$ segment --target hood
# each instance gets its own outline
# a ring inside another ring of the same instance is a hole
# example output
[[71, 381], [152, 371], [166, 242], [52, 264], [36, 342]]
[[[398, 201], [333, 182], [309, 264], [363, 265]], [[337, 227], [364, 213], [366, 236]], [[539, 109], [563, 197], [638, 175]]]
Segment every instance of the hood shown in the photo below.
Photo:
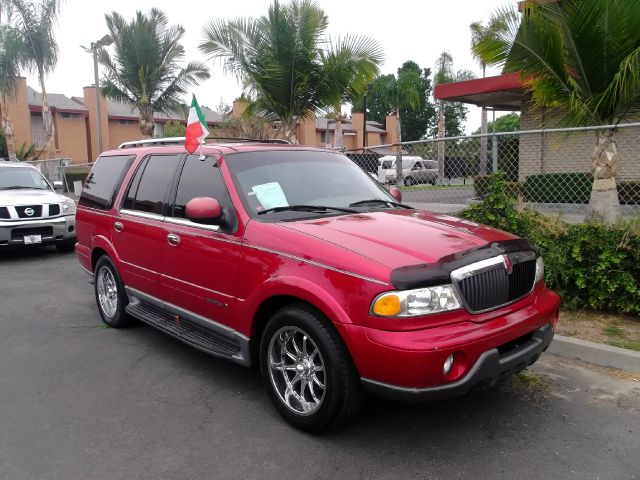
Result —
[[9, 206], [32, 205], [45, 204], [60, 203], [68, 199], [66, 197], [58, 194], [50, 190], [24, 189], [20, 190], [0, 190], [0, 206]]
[[299, 222], [281, 223], [282, 227], [302, 233], [361, 255], [392, 269], [410, 265], [432, 263], [445, 256], [485, 245], [492, 242], [517, 238], [511, 234], [472, 222], [445, 215], [416, 210], [390, 210], [362, 214], [339, 216]]

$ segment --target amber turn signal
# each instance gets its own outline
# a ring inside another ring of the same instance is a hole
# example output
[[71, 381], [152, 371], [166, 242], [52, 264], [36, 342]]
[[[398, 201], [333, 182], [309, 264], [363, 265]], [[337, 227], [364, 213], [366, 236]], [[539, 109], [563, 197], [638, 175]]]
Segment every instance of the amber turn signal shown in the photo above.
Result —
[[395, 294], [388, 294], [379, 297], [375, 302], [373, 306], [373, 311], [376, 315], [385, 316], [393, 316], [398, 314], [401, 310], [401, 302], [399, 296]]

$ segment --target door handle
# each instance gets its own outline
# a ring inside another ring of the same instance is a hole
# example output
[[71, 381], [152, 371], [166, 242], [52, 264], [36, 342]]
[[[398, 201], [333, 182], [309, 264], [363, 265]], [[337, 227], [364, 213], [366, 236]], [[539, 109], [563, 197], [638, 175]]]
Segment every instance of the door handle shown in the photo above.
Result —
[[124, 228], [124, 225], [120, 222], [115, 222], [114, 224], [114, 228], [117, 232], [121, 232]]
[[176, 246], [180, 244], [181, 239], [178, 235], [171, 233], [167, 235], [167, 239], [168, 243], [172, 246]]

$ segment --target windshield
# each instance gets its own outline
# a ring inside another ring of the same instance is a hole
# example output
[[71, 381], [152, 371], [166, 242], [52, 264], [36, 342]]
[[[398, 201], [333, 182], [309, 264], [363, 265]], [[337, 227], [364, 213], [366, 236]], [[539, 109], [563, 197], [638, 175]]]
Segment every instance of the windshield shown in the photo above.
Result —
[[[275, 215], [279, 218], [288, 217], [297, 217], [358, 212], [368, 209], [394, 208], [395, 200], [376, 182], [366, 173], [346, 157], [333, 153], [318, 151], [293, 151], [276, 150], [233, 154], [226, 156], [228, 166], [239, 194], [249, 213], [265, 218]], [[312, 206], [317, 208], [299, 208], [302, 206]]]
[[49, 190], [50, 186], [42, 174], [35, 169], [28, 167], [0, 167], [0, 190], [23, 189], [30, 189]]

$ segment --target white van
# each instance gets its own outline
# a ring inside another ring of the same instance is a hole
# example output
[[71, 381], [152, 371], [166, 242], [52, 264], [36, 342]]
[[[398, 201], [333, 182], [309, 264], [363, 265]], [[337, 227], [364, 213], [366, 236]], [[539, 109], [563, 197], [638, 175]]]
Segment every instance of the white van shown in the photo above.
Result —
[[[402, 162], [404, 185], [409, 186], [424, 183], [436, 184], [438, 176], [438, 162], [434, 160], [425, 160], [418, 156], [402, 156]], [[392, 155], [389, 155], [379, 158], [378, 175], [378, 180], [380, 183], [395, 184], [396, 180], [396, 156]]]

